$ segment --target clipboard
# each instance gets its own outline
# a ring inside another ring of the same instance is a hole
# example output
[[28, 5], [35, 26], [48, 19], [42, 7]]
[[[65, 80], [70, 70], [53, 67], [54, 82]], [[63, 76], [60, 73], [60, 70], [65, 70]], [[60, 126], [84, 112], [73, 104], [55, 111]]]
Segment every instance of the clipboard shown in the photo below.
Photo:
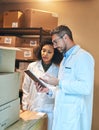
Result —
[[38, 82], [41, 86], [45, 88], [46, 87], [45, 84], [42, 83], [30, 70], [25, 70], [27, 71], [24, 71], [30, 78], [36, 82]]

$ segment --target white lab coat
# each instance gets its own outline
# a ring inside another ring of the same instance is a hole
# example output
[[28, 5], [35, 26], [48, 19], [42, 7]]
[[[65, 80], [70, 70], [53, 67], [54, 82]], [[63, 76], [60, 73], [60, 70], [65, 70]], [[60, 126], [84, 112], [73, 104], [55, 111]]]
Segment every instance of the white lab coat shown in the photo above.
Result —
[[[25, 74], [23, 85], [22, 87], [23, 91], [22, 105], [24, 110], [36, 111], [43, 112], [48, 114], [48, 130], [52, 130], [51, 127], [52, 127], [53, 115], [54, 102], [54, 98], [50, 98], [50, 96], [49, 96], [45, 93], [38, 93], [34, 84], [34, 81], [30, 79], [28, 75]], [[43, 76], [47, 73], [53, 76], [57, 77], [58, 75], [58, 73], [59, 67], [54, 64], [51, 65], [49, 69], [48, 69], [45, 73], [43, 68], [41, 62], [42, 61], [38, 61], [30, 63], [27, 69], [28, 69], [35, 74], [38, 78]], [[47, 88], [48, 86], [52, 91], [54, 93], [56, 88], [57, 87], [53, 86], [47, 84]]]
[[59, 71], [59, 88], [57, 92], [55, 100], [54, 117], [53, 127], [52, 130], [91, 130], [92, 115], [93, 97], [94, 76], [94, 60], [92, 56], [87, 52], [84, 50], [79, 47], [81, 46], [76, 45], [76, 46], [72, 52], [72, 53], [66, 60], [64, 56], [62, 63], [61, 61], [61, 63]]

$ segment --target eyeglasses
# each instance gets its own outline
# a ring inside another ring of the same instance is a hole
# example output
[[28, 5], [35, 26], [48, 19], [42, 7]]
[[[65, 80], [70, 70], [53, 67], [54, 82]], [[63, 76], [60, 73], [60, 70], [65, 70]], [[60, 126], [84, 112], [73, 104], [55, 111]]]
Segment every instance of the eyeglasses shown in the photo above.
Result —
[[61, 36], [58, 38], [54, 40], [52, 40], [53, 44], [56, 45], [57, 45], [58, 41], [63, 38], [64, 34], [63, 36]]

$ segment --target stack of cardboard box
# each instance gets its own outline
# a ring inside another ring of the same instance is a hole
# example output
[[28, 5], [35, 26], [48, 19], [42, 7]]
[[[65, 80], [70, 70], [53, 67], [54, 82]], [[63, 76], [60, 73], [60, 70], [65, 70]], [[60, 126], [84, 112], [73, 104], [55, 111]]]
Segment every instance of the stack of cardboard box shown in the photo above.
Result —
[[9, 11], [5, 11], [3, 14], [3, 28], [23, 28], [21, 27], [26, 28], [39, 28], [41, 27], [46, 30], [50, 30], [54, 28], [58, 25], [58, 14], [56, 13], [43, 10], [34, 9], [30, 8], [28, 8], [23, 11], [15, 11], [17, 10], [13, 11], [15, 10]]
[[[28, 8], [23, 11], [13, 10], [3, 12], [3, 14], [0, 14], [0, 23], [3, 22], [2, 24], [3, 28], [20, 28], [43, 28], [45, 30], [50, 30], [57, 26], [58, 24], [58, 15], [56, 13], [42, 10]], [[20, 47], [21, 51], [17, 51], [16, 55], [16, 59], [21, 60], [35, 60], [37, 59], [35, 55], [36, 45], [37, 47], [40, 41], [40, 37], [36, 37], [32, 35], [32, 37], [23, 37], [19, 38], [17, 33], [16, 36], [0, 36], [0, 45], [7, 46], [9, 46]], [[43, 35], [42, 33], [41, 35]]]
[[5, 47], [0, 46], [0, 130], [3, 130], [10, 125], [18, 120], [19, 120], [20, 104], [19, 94], [20, 78], [20, 74], [19, 72], [15, 72], [15, 64], [16, 50], [15, 48], [11, 48]]
[[[36, 9], [28, 8], [23, 11], [15, 10], [5, 11], [2, 13], [0, 13], [0, 27], [2, 26], [4, 29], [7, 28], [11, 30], [11, 28], [27, 29], [35, 28], [43, 28], [45, 31], [46, 33], [46, 30], [50, 30], [57, 26], [58, 24], [58, 15], [56, 13], [52, 12], [41, 10]], [[38, 60], [37, 59], [36, 53], [42, 37], [43, 33], [41, 32], [39, 32], [39, 35], [24, 35], [24, 32], [23, 34], [19, 36], [18, 33], [15, 33], [15, 37], [13, 34], [12, 36], [7, 34], [2, 36], [1, 34], [0, 37], [0, 44], [1, 46], [12, 47], [16, 47], [20, 48], [20, 51], [17, 51], [16, 49], [16, 56], [15, 58], [18, 62], [19, 60], [18, 64], [19, 68], [18, 68], [21, 74], [21, 84], [20, 89], [22, 88], [22, 84], [24, 76], [24, 71], [27, 67], [27, 63], [30, 63], [32, 61]], [[26, 66], [23, 68], [22, 64], [23, 65]], [[24, 63], [21, 64], [22, 60]], [[24, 69], [20, 69], [21, 68], [22, 68]]]
[[[20, 49], [20, 51], [16, 49], [16, 56], [14, 58], [16, 58], [10, 61], [13, 62], [12, 65], [12, 68], [11, 67], [9, 69], [9, 66], [7, 66], [5, 71], [7, 70], [7, 71], [11, 71], [11, 69], [14, 67], [13, 64], [15, 63], [15, 59], [18, 60], [27, 61], [31, 60], [30, 61], [34, 60], [33, 61], [37, 59], [36, 56], [36, 54], [35, 53], [38, 47], [38, 42], [35, 42], [39, 39], [29, 38], [31, 39], [27, 38], [29, 39], [25, 38], [21, 38], [16, 36], [0, 36], [0, 45], [6, 47], [16, 47]], [[26, 66], [24, 69], [20, 69], [21, 68], [22, 68], [24, 67], [20, 67], [23, 65], [20, 66], [20, 63], [19, 66], [19, 67], [21, 73], [21, 79], [25, 78], [24, 77], [24, 70], [25, 70], [27, 66], [28, 65], [26, 64], [30, 62], [24, 62], [25, 65], [26, 63], [25, 67]], [[8, 63], [10, 59], [8, 57], [7, 61], [8, 59]], [[5, 64], [3, 65], [4, 67], [5, 65]], [[13, 56], [11, 57], [13, 58]], [[2, 65], [3, 63], [4, 63], [3, 61]], [[1, 71], [3, 71], [2, 69]], [[8, 70], [7, 69], [8, 68]]]
[[30, 129], [35, 130], [47, 130], [47, 116], [45, 113], [37, 112], [32, 112], [28, 111], [22, 112], [20, 109], [19, 89], [20, 85], [20, 73], [15, 71], [15, 64], [16, 50], [20, 51], [16, 48], [6, 47], [0, 46], [0, 130], [26, 130]]
[[37, 59], [35, 54], [36, 48], [37, 48], [39, 43], [38, 39], [30, 38], [31, 39], [27, 38], [29, 39], [25, 38], [21, 38], [16, 36], [0, 36], [0, 44], [1, 46], [12, 47], [16, 47], [20, 48], [21, 51], [17, 51], [16, 49], [16, 59], [21, 60], [33, 60]]
[[[0, 36], [0, 45], [4, 46], [4, 48], [0, 46], [0, 130], [8, 129], [9, 130], [26, 130], [30, 128], [30, 129], [35, 130], [47, 130], [47, 115], [45, 114], [43, 115], [39, 113], [32, 112], [32, 113], [27, 111], [21, 114], [19, 113], [20, 109], [19, 90], [21, 78], [23, 81], [24, 72], [24, 68], [25, 70], [27, 66], [27, 62], [21, 63], [23, 64], [20, 63], [19, 69], [23, 70], [22, 71], [20, 79], [20, 73], [21, 71], [15, 72], [15, 60], [30, 61], [35, 60], [37, 59], [35, 53], [38, 47], [40, 39], [39, 37], [33, 37], [35, 36], [29, 37], [19, 37], [16, 33], [16, 36], [9, 36], [3, 35], [5, 36]], [[58, 22], [58, 19], [57, 14], [45, 11], [33, 9], [27, 9], [23, 12], [19, 11], [7, 11], [3, 13], [3, 17], [1, 14], [0, 21], [0, 27], [7, 28], [41, 28], [41, 27], [45, 30], [50, 30], [57, 26]], [[16, 47], [20, 48], [20, 52], [16, 49], [11, 49], [11, 47]], [[26, 120], [24, 119], [29, 118]], [[14, 124], [12, 123], [17, 122]], [[37, 115], [40, 114], [39, 116]]]

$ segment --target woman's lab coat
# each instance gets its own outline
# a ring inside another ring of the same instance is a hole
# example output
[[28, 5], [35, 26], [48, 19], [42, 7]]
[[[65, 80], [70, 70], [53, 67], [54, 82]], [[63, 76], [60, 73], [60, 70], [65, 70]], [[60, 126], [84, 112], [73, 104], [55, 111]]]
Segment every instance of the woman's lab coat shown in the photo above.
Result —
[[81, 46], [76, 45], [76, 46], [72, 52], [72, 53], [66, 60], [65, 57], [64, 57], [62, 62], [60, 66], [59, 73], [59, 88], [57, 92], [55, 102], [54, 116], [53, 129], [51, 130], [91, 130], [92, 114], [93, 98], [93, 94], [94, 76], [94, 61], [92, 57], [89, 53], [84, 50], [79, 47]]
[[[43, 112], [48, 114], [48, 130], [51, 130], [53, 118], [53, 112], [54, 102], [54, 98], [49, 98], [49, 96], [45, 93], [38, 93], [34, 84], [34, 81], [30, 79], [28, 75], [25, 74], [23, 85], [22, 87], [23, 91], [22, 105], [24, 110], [36, 111]], [[49, 69], [48, 69], [45, 73], [43, 68], [41, 62], [42, 61], [36, 61], [38, 62], [34, 62], [30, 63], [27, 69], [28, 69], [35, 74], [38, 78], [43, 76], [47, 73], [53, 76], [57, 77], [58, 75], [58, 73], [59, 67], [54, 64], [51, 65]], [[56, 88], [54, 87], [56, 86], [52, 86], [47, 84], [47, 88], [48, 87], [54, 92]]]

